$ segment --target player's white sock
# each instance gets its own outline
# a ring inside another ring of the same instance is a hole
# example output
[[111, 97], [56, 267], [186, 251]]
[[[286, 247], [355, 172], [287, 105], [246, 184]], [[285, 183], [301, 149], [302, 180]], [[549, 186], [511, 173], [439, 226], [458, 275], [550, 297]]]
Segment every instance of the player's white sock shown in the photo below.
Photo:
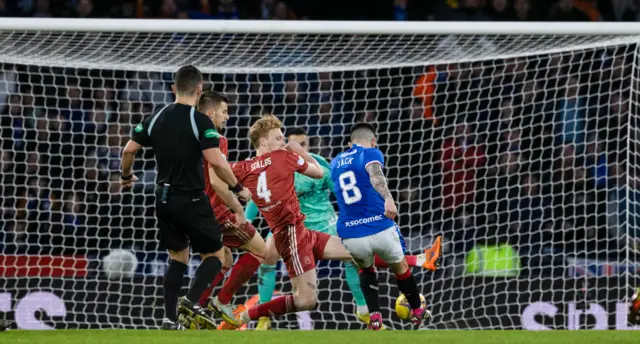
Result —
[[310, 316], [310, 312], [308, 311], [302, 311], [297, 313], [296, 313], [300, 329], [301, 330], [313, 330], [313, 322]]
[[357, 306], [357, 310], [358, 314], [364, 315], [365, 314], [369, 314], [369, 310], [366, 304], [361, 306]]
[[416, 266], [420, 267], [421, 266], [425, 263], [427, 258], [426, 256], [427, 255], [423, 253], [416, 256]]

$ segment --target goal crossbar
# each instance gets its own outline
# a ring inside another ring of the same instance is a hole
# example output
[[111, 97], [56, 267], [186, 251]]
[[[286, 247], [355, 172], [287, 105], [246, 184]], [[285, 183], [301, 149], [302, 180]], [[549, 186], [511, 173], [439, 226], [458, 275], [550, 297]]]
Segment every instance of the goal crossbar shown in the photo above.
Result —
[[482, 61], [561, 53], [611, 46], [620, 46], [640, 42], [640, 23], [522, 23], [412, 22], [282, 21], [230, 20], [201, 21], [181, 20], [76, 19], [46, 18], [4, 18], [0, 23], [0, 63], [64, 67], [70, 65], [87, 69], [108, 69], [171, 72], [184, 63], [196, 64], [203, 72], [220, 73], [273, 73], [324, 72], [433, 65]]
[[196, 21], [192, 20], [150, 20], [128, 19], [10, 18], [4, 18], [0, 23], [0, 31], [50, 31], [55, 32], [68, 31], [91, 32], [134, 32], [165, 33], [169, 32], [192, 33], [291, 34], [333, 34], [356, 35], [436, 35], [448, 34], [469, 35], [597, 35], [640, 35], [640, 23], [560, 22], [549, 23], [543, 22], [459, 22], [453, 21], [439, 22], [331, 21], [299, 21], [225, 20]]

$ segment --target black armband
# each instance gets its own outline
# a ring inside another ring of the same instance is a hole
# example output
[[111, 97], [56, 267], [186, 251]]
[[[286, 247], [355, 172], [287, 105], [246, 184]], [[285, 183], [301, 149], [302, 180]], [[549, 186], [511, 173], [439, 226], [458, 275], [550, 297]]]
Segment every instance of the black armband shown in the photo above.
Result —
[[244, 187], [243, 186], [241, 183], [237, 183], [234, 187], [229, 186], [229, 190], [236, 194], [242, 191]]
[[132, 179], [133, 175], [134, 174], [131, 174], [127, 176], [125, 176], [125, 175], [121, 173], [121, 180], [127, 181]]

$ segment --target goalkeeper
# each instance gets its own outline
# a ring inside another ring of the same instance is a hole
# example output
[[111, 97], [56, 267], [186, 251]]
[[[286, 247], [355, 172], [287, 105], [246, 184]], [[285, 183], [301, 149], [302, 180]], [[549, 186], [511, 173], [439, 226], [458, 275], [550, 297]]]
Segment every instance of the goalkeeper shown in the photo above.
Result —
[[[300, 204], [300, 210], [306, 217], [304, 223], [307, 228], [332, 235], [337, 237], [337, 216], [329, 198], [330, 192], [333, 192], [333, 184], [331, 176], [329, 163], [322, 157], [315, 154], [311, 154], [320, 164], [325, 173], [323, 179], [312, 179], [296, 172], [294, 184]], [[369, 324], [369, 312], [366, 301], [360, 286], [358, 269], [351, 262], [345, 262], [345, 272], [347, 284], [353, 295], [357, 306], [356, 316], [359, 321], [365, 324]], [[280, 257], [268, 253], [259, 270], [259, 291], [260, 303], [265, 303], [271, 300], [275, 287], [275, 265]], [[440, 245], [437, 244], [418, 255], [406, 255], [408, 266], [420, 266], [428, 270], [434, 271], [433, 259], [427, 260], [427, 256], [435, 257], [439, 256]], [[297, 142], [307, 151], [309, 146], [307, 133], [302, 129], [297, 128], [288, 132], [288, 140]], [[245, 216], [248, 222], [253, 221], [259, 212], [258, 207], [250, 200], [245, 211]], [[260, 319], [257, 325], [256, 330], [266, 330], [270, 328], [270, 319], [265, 317]], [[375, 255], [376, 266], [384, 268], [384, 262]], [[269, 233], [267, 247], [270, 247], [269, 243], [271, 234]]]
[[[331, 179], [330, 164], [321, 156], [311, 153], [312, 157], [317, 160], [325, 173], [323, 179], [315, 179], [296, 173], [294, 182], [297, 195], [299, 199], [301, 212], [307, 216], [304, 223], [307, 228], [332, 235], [337, 236], [336, 226], [337, 216], [328, 196], [333, 189], [333, 183]], [[345, 271], [347, 284], [353, 295], [357, 306], [356, 317], [363, 323], [368, 324], [369, 314], [365, 299], [360, 287], [358, 270], [351, 262], [345, 262]], [[259, 269], [259, 291], [260, 303], [265, 303], [271, 300], [275, 287], [275, 269], [278, 258], [268, 255]], [[288, 142], [294, 141], [300, 144], [307, 151], [309, 141], [306, 131], [300, 128], [295, 128], [288, 132]], [[257, 206], [251, 200], [247, 206], [245, 213], [248, 222], [253, 221], [259, 212]], [[260, 319], [257, 326], [257, 330], [265, 330], [270, 328], [270, 319], [265, 317]]]

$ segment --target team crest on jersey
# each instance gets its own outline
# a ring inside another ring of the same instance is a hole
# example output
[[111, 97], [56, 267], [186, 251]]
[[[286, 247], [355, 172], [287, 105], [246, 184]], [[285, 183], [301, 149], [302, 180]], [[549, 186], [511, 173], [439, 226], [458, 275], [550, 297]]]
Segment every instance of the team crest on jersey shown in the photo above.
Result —
[[302, 166], [304, 164], [304, 160], [303, 157], [299, 156], [298, 162], [297, 160], [298, 165]]

